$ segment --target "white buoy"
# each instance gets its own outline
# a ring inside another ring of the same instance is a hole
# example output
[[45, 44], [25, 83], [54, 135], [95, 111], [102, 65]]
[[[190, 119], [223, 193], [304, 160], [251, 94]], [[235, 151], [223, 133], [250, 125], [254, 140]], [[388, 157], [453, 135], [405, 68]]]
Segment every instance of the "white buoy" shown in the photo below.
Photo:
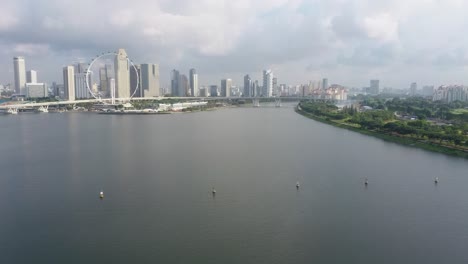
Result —
[[104, 198], [104, 194], [102, 190], [99, 195], [100, 199], [103, 199]]
[[300, 183], [298, 182], [296, 182], [296, 188], [299, 189], [300, 185]]
[[438, 177], [437, 176], [434, 181], [436, 185], [439, 181]]
[[365, 182], [365, 186], [369, 185], [368, 184], [368, 179], [366, 177]]
[[212, 193], [213, 195], [216, 194], [216, 191], [214, 187], [212, 189]]

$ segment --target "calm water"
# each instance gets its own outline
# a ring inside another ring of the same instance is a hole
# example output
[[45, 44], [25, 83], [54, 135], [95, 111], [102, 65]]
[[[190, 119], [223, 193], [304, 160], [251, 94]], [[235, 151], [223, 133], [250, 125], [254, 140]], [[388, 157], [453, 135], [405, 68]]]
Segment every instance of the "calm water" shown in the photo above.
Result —
[[[357, 263], [468, 263], [468, 161], [390, 143], [319, 123], [296, 114], [291, 107], [281, 107], [228, 109], [201, 113], [152, 116], [112, 116], [82, 113], [52, 114], [20, 114], [16, 116], [0, 116], [0, 263]], [[105, 200], [97, 199], [101, 187], [105, 193]], [[211, 195], [211, 187], [216, 186], [216, 198]], [[299, 192], [295, 187], [296, 180], [302, 182]], [[365, 188], [362, 182], [369, 177], [369, 187]], [[433, 180], [437, 175], [441, 180], [436, 187]]]

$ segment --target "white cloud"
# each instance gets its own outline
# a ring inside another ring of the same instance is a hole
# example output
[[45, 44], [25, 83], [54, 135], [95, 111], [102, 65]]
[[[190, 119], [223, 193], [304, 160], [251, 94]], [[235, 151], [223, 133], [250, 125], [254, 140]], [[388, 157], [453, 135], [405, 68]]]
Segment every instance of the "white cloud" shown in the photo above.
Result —
[[389, 14], [379, 14], [374, 16], [366, 17], [363, 22], [363, 25], [367, 33], [368, 37], [378, 40], [382, 42], [389, 42], [398, 41], [398, 21]]
[[[322, 74], [350, 85], [356, 85], [357, 79], [366, 85], [369, 74], [387, 72], [388, 82], [395, 85], [416, 81], [420, 78], [429, 78], [428, 82], [440, 83], [449, 80], [451, 75], [437, 74], [419, 74], [438, 70], [437, 65], [442, 63], [447, 71], [458, 72], [468, 61], [464, 58], [468, 52], [468, 37], [463, 33], [468, 26], [465, 13], [468, 7], [468, 2], [461, 0], [400, 0], [380, 1], [358, 0], [272, 0], [268, 1], [250, 0], [141, 0], [137, 1], [119, 0], [86, 0], [74, 1], [52, 0], [3, 0], [0, 12], [0, 46], [6, 47], [0, 55], [0, 61], [5, 62], [10, 66], [11, 57], [18, 55], [27, 55], [29, 60], [38, 60], [45, 54], [53, 54], [58, 62], [71, 63], [75, 56], [90, 57], [103, 51], [124, 47], [134, 60], [160, 63], [162, 72], [166, 69], [195, 67], [207, 77], [203, 80], [214, 83], [226, 72], [241, 74], [260, 70], [271, 65], [278, 69], [277, 76], [284, 82], [303, 82]], [[60, 66], [45, 62], [43, 67], [50, 67], [49, 72], [58, 72], [49, 80], [60, 79]], [[3, 75], [0, 70], [0, 83], [11, 79], [11, 75]], [[161, 72], [162, 78], [168, 79], [168, 74]], [[424, 70], [414, 70], [415, 65]]]

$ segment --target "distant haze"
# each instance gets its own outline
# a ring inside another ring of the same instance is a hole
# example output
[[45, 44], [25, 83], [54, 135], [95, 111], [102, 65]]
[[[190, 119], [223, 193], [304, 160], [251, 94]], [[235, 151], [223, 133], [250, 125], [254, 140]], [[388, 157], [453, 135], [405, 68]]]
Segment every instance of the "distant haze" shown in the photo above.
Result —
[[136, 63], [160, 63], [161, 85], [166, 88], [169, 83], [169, 73], [174, 67], [187, 75], [190, 68], [197, 68], [200, 85], [219, 84], [222, 78], [232, 78], [234, 84], [242, 86], [242, 75], [249, 73], [252, 78], [261, 80], [261, 70], [272, 69], [279, 83], [298, 84], [327, 77], [329, 82], [358, 87], [369, 86], [369, 79], [381, 79], [381, 87], [408, 88], [412, 82], [417, 82], [419, 86], [462, 83], [468, 84], [468, 43], [466, 11], [468, 7], [468, 1], [458, 0], [395, 0], [391, 1], [339, 0], [272, 0], [268, 1], [250, 0], [223, 1], [219, 0], [141, 0], [137, 1], [119, 0], [86, 0], [74, 1], [52, 0], [2, 0], [0, 12], [0, 83], [13, 83], [13, 56], [25, 56], [26, 68], [37, 70], [39, 82], [62, 81], [61, 67], [80, 61], [89, 61], [94, 55], [123, 47]]

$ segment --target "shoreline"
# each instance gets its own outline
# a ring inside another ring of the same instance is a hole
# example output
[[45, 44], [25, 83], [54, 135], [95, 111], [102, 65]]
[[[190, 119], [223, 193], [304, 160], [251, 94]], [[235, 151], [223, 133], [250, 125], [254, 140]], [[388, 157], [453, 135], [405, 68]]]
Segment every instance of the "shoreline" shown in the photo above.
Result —
[[444, 154], [461, 158], [468, 159], [468, 152], [440, 145], [433, 144], [410, 138], [400, 137], [393, 135], [385, 134], [372, 131], [349, 126], [326, 120], [326, 119], [312, 114], [302, 110], [298, 104], [295, 108], [295, 112], [303, 116], [314, 120], [323, 123], [336, 127], [349, 130], [365, 135], [370, 136], [381, 139], [385, 141], [391, 142], [402, 145], [419, 148], [428, 151]]

